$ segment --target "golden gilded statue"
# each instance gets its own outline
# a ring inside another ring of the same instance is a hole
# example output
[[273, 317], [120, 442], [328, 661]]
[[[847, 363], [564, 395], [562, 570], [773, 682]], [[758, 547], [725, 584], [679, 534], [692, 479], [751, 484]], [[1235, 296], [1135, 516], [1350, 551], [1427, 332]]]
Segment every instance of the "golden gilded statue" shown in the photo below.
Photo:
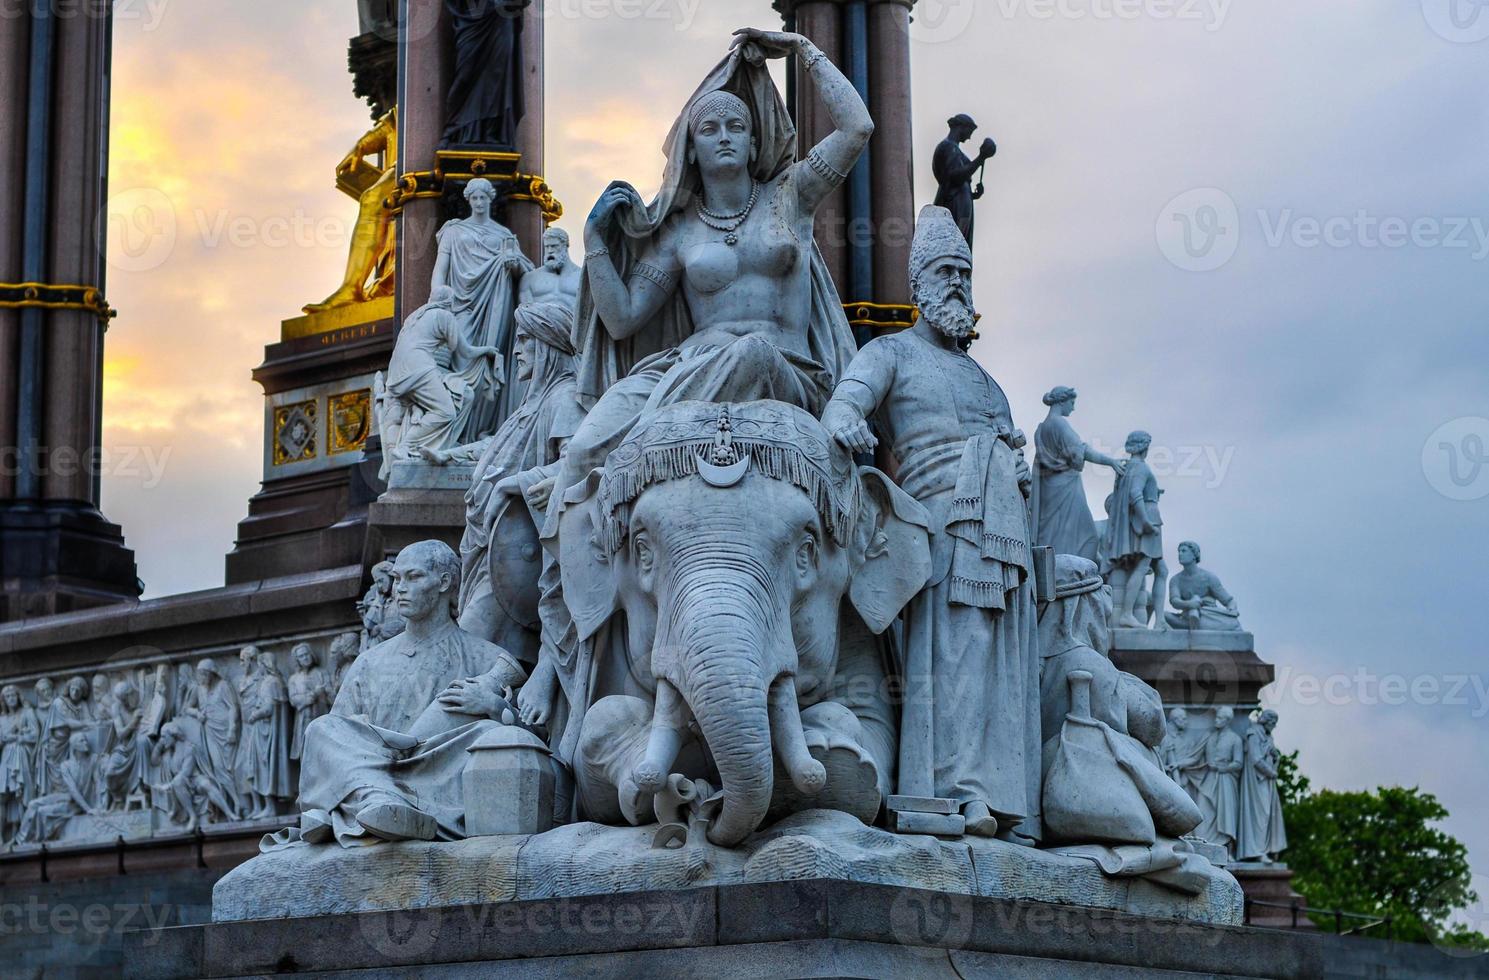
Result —
[[303, 308], [307, 314], [393, 295], [395, 283], [395, 237], [391, 211], [383, 205], [396, 183], [397, 139], [396, 107], [381, 117], [338, 165], [336, 171], [338, 189], [359, 201], [359, 211], [352, 237], [344, 279], [338, 288], [322, 302], [309, 304]]

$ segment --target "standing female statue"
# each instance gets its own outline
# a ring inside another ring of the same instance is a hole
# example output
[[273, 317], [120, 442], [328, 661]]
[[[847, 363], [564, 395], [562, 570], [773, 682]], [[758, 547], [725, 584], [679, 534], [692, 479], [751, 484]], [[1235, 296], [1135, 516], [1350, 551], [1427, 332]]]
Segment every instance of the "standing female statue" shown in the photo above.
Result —
[[1056, 554], [1076, 555], [1098, 563], [1099, 541], [1082, 482], [1082, 472], [1087, 461], [1109, 467], [1120, 476], [1126, 467], [1124, 463], [1094, 449], [1080, 439], [1068, 420], [1076, 406], [1077, 392], [1072, 388], [1058, 385], [1042, 398], [1050, 410], [1046, 419], [1038, 426], [1035, 436], [1036, 449], [1032, 501], [1037, 545], [1053, 548]]
[[482, 349], [497, 348], [501, 370], [492, 371], [484, 381], [472, 380], [474, 390], [491, 393], [488, 404], [472, 413], [462, 432], [455, 433], [451, 446], [490, 436], [520, 399], [519, 386], [503, 382], [513, 376], [511, 360], [513, 317], [521, 278], [533, 265], [521, 252], [516, 235], [492, 217], [496, 188], [485, 178], [474, 178], [466, 184], [463, 194], [471, 209], [470, 217], [448, 221], [436, 233], [438, 253], [431, 279], [431, 299], [439, 286], [448, 286], [455, 292], [451, 309], [467, 343], [476, 353], [457, 356], [450, 368], [461, 373]]

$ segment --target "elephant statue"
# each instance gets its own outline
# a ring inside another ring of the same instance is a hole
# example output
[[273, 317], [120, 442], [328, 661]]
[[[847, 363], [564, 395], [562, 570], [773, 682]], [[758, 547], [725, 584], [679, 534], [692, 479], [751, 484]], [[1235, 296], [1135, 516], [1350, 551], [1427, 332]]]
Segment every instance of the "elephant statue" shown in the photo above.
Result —
[[[598, 689], [583, 723], [574, 769], [590, 819], [647, 822], [646, 803], [678, 770], [721, 787], [707, 838], [717, 846], [737, 846], [789, 797], [805, 802], [820, 797], [836, 777], [811, 750], [850, 746], [874, 795], [859, 817], [872, 819], [894, 750], [864, 751], [854, 742], [868, 742], [856, 711], [834, 699], [840, 667], [851, 660], [854, 677], [884, 679], [878, 638], [929, 578], [931, 563], [925, 510], [878, 470], [856, 465], [811, 414], [783, 402], [762, 401], [739, 404], [680, 402], [648, 414], [579, 491], [571, 491], [558, 536], [564, 594], [581, 640], [590, 638], [623, 612], [631, 691], [608, 698]], [[597, 799], [613, 788], [619, 799]]]

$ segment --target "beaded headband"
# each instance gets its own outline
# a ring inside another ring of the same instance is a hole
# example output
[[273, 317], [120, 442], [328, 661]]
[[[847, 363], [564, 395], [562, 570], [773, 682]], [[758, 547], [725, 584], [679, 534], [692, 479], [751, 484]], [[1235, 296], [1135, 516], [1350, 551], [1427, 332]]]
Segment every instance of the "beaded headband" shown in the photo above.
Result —
[[709, 115], [723, 115], [728, 110], [736, 110], [746, 118], [750, 118], [749, 107], [741, 98], [723, 89], [717, 89], [694, 101], [689, 110], [689, 129], [695, 128], [702, 117]]

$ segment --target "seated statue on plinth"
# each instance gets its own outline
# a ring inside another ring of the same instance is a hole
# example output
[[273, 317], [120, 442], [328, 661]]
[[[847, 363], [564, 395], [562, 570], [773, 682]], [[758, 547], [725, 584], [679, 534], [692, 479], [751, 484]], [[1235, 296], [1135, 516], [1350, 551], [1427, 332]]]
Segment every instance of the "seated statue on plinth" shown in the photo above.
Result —
[[329, 714], [313, 720], [305, 730], [299, 792], [301, 825], [266, 839], [265, 846], [336, 841], [348, 847], [380, 840], [455, 838], [463, 837], [465, 808], [461, 780], [468, 750], [508, 707], [502, 693], [521, 684], [527, 675], [504, 649], [462, 631], [455, 622], [455, 604], [459, 591], [460, 561], [451, 549], [441, 542], [426, 541], [407, 546], [396, 558], [394, 593], [406, 625], [403, 633], [362, 653], [348, 670]]
[[1169, 604], [1174, 608], [1165, 614], [1168, 625], [1175, 629], [1236, 631], [1241, 629], [1236, 601], [1214, 573], [1200, 567], [1201, 553], [1200, 546], [1191, 540], [1179, 543], [1178, 552], [1182, 570], [1170, 579], [1168, 589]]
[[[409, 316], [401, 327], [382, 387], [381, 425], [385, 475], [389, 462], [419, 458], [423, 451], [457, 447], [475, 423], [475, 417], [504, 379], [501, 368], [490, 361], [501, 354], [495, 346], [472, 347], [454, 313], [455, 291], [446, 285], [434, 288], [429, 302]], [[452, 360], [466, 365], [462, 370], [450, 370]]]

